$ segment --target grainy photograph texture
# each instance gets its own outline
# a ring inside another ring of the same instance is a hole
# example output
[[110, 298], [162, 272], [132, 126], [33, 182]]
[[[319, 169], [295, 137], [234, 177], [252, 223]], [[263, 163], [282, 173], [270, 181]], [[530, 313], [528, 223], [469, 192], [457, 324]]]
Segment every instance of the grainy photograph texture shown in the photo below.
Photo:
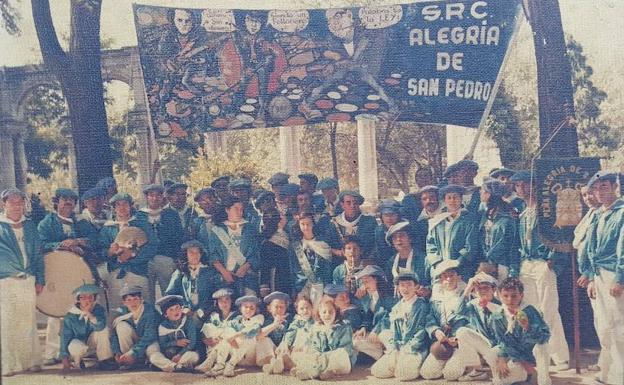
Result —
[[621, 26], [624, 4], [617, 0], [244, 0], [0, 0], [0, 231], [0, 384], [295, 384], [321, 381], [334, 384], [379, 383], [533, 385], [595, 384], [624, 385], [624, 106]]

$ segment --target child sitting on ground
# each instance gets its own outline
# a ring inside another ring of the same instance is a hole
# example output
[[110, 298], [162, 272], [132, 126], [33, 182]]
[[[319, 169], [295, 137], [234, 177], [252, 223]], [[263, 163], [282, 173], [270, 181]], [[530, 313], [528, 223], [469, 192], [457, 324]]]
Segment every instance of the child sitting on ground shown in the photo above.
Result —
[[395, 279], [395, 285], [401, 300], [393, 306], [390, 315], [390, 325], [393, 337], [391, 346], [385, 353], [371, 368], [371, 374], [378, 378], [396, 378], [400, 381], [410, 381], [418, 378], [420, 374], [420, 368], [427, 355], [429, 347], [429, 339], [425, 329], [429, 310], [429, 305], [426, 300], [416, 295], [420, 288], [415, 274], [410, 272], [402, 272]]
[[296, 377], [302, 380], [318, 378], [322, 380], [328, 379], [335, 375], [349, 374], [356, 359], [356, 354], [353, 348], [351, 325], [342, 321], [337, 307], [331, 300], [323, 300], [319, 305], [315, 314], [316, 321], [312, 328], [309, 343], [311, 352], [304, 355], [301, 360], [293, 370]]
[[184, 297], [177, 295], [169, 295], [163, 297], [156, 302], [160, 306], [163, 317], [158, 328], [158, 340], [160, 350], [149, 356], [149, 360], [153, 365], [166, 372], [180, 371], [185, 369], [189, 369], [195, 366], [199, 360], [199, 354], [195, 351], [197, 340], [197, 329], [196, 325], [192, 319], [183, 314], [183, 309]]
[[201, 332], [203, 334], [202, 341], [206, 348], [206, 359], [199, 365], [195, 369], [202, 372], [206, 372], [211, 369], [216, 361], [217, 353], [215, 348], [222, 339], [223, 334], [226, 328], [227, 322], [238, 314], [233, 308], [233, 302], [232, 300], [233, 290], [229, 288], [223, 288], [213, 292], [212, 297], [216, 303], [216, 311], [212, 312], [207, 320], [202, 327]]
[[266, 296], [263, 301], [267, 306], [268, 315], [265, 317], [265, 321], [261, 332], [258, 338], [256, 349], [256, 361], [259, 366], [263, 366], [269, 364], [274, 355], [274, 350], [281, 342], [290, 322], [290, 317], [287, 311], [290, 297], [283, 292], [275, 291]]
[[235, 305], [239, 307], [240, 314], [227, 322], [227, 326], [221, 341], [215, 348], [217, 352], [216, 363], [210, 370], [206, 372], [206, 376], [213, 377], [220, 375], [231, 377], [235, 375], [234, 369], [244, 358], [255, 361], [256, 337], [260, 334], [265, 317], [261, 314], [257, 314], [259, 301], [256, 296], [249, 295], [241, 297], [236, 300]]
[[533, 368], [537, 365], [537, 381], [539, 385], [551, 385], [549, 374], [549, 359], [547, 345], [550, 335], [550, 330], [537, 309], [530, 305], [522, 304], [524, 289], [520, 280], [516, 278], [507, 278], [499, 285], [499, 296], [502, 303], [502, 309], [496, 313], [493, 323], [497, 342], [495, 348], [498, 358], [497, 364], [493, 368], [493, 385], [508, 385], [518, 382], [526, 381], [529, 373], [533, 373]]
[[313, 323], [314, 325], [313, 312], [313, 308], [310, 298], [303, 296], [299, 296], [295, 302], [296, 314], [285, 333], [281, 342], [275, 350], [275, 357], [270, 363], [263, 366], [263, 372], [267, 374], [281, 374], [286, 369], [290, 370], [297, 365], [308, 350], [307, 345]]

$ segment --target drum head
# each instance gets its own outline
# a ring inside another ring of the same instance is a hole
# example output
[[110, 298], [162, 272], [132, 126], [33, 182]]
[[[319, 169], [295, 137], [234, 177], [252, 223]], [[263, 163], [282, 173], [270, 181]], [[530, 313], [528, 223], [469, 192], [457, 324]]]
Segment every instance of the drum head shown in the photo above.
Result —
[[144, 231], [137, 227], [128, 226], [120, 230], [115, 239], [115, 243], [122, 247], [130, 248], [135, 247], [141, 247], [147, 243], [147, 237]]
[[45, 278], [46, 284], [41, 294], [37, 296], [37, 309], [44, 314], [53, 317], [64, 317], [73, 304], [76, 302], [72, 292], [78, 287], [85, 283], [94, 284], [94, 277], [87, 263], [78, 255], [68, 251], [56, 251], [46, 254], [44, 258]]

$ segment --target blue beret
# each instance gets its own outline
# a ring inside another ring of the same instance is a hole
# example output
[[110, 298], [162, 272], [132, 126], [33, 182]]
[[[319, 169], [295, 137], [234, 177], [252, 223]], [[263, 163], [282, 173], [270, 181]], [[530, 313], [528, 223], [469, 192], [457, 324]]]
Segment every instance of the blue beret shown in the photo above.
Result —
[[608, 171], [604, 170], [606, 171], [600, 171], [593, 175], [588, 182], [587, 185], [591, 189], [596, 182], [604, 180], [609, 181], [612, 183], [616, 183], [618, 179], [618, 173], [613, 171]]
[[275, 195], [273, 192], [269, 191], [262, 191], [258, 196], [255, 201], [256, 208], [262, 205], [266, 201], [270, 199], [275, 199]]
[[359, 280], [366, 276], [377, 276], [382, 278], [386, 277], [383, 271], [379, 266], [375, 265], [368, 265], [358, 272], [354, 274], [354, 277]]
[[142, 190], [143, 194], [147, 194], [150, 192], [157, 192], [164, 193], [165, 189], [164, 190], [164, 186], [157, 184], [150, 184], [148, 185], [144, 186]]
[[245, 295], [247, 296], [238, 297], [240, 298], [236, 299], [235, 304], [236, 306], [240, 306], [245, 303], [250, 303], [259, 304], [259, 300], [256, 296], [252, 295]]
[[281, 300], [287, 303], [289, 302], [290, 298], [287, 294], [279, 291], [275, 291], [264, 297], [263, 301], [265, 304], [269, 304], [274, 300]]
[[460, 168], [456, 165], [458, 164], [452, 164], [447, 167], [444, 172], [443, 175], [444, 178], [447, 178], [456, 173], [460, 171]]
[[171, 186], [177, 182], [172, 181], [174, 180], [167, 179], [162, 182], [164, 183], [162, 183], [165, 188], [166, 189], [167, 189]]
[[288, 184], [290, 175], [287, 174], [282, 172], [278, 172], [269, 178], [268, 182], [271, 186], [282, 185]]
[[392, 213], [396, 214], [400, 214], [401, 207], [400, 203], [392, 199], [385, 199], [380, 202], [378, 209], [381, 214]]
[[22, 198], [22, 199], [26, 199], [26, 194], [23, 192], [15, 188], [10, 188], [3, 190], [0, 196], [2, 200], [2, 201], [6, 201], [10, 196], [18, 196]]
[[387, 230], [386, 234], [385, 239], [388, 244], [391, 244], [391, 240], [393, 235], [399, 231], [403, 230], [404, 231], [408, 231], [407, 227], [411, 224], [407, 221], [402, 221], [404, 222], [399, 222], [393, 225]]
[[58, 188], [55, 192], [55, 198], [74, 198], [72, 199], [78, 200], [78, 194], [74, 191], [72, 189], [66, 188]]
[[117, 184], [114, 178], [110, 177], [107, 177], [100, 179], [97, 183], [95, 187], [105, 188], [103, 189], [107, 190], [112, 187], [116, 187], [118, 185]]
[[342, 202], [345, 196], [351, 196], [355, 198], [356, 198], [358, 205], [362, 205], [364, 202], [364, 198], [358, 191], [352, 190], [347, 190], [340, 192], [340, 193], [338, 197], [340, 202]]
[[102, 188], [95, 187], [88, 190], [83, 194], [82, 199], [84, 201], [96, 198], [103, 197], [106, 195], [106, 191]]
[[185, 242], [181, 245], [181, 249], [184, 251], [192, 247], [196, 247], [200, 249], [203, 253], [204, 251], [204, 247], [202, 243], [197, 240], [191, 240], [186, 242]]
[[298, 174], [298, 178], [301, 179], [309, 181], [313, 186], [316, 186], [318, 182], [318, 178], [315, 174], [309, 173]]
[[334, 189], [338, 189], [339, 185], [337, 180], [333, 178], [324, 178], [318, 182], [317, 187], [318, 189], [322, 190], [336, 188]]
[[143, 288], [141, 286], [133, 285], [129, 285], [125, 284], [121, 289], [119, 293], [120, 296], [123, 297], [127, 295], [142, 295]]
[[161, 312], [164, 314], [167, 310], [169, 308], [175, 305], [183, 305], [183, 297], [179, 295], [166, 295], [157, 300], [156, 302], [156, 306], [157, 305], [161, 308]]
[[78, 296], [84, 294], [98, 294], [100, 290], [100, 287], [94, 284], [86, 284], [86, 283], [82, 285], [73, 290], [73, 294], [74, 296]]
[[291, 196], [296, 196], [300, 189], [300, 186], [296, 184], [288, 183], [286, 183], [288, 184], [280, 185], [278, 193], [280, 197]]
[[193, 200], [197, 202], [200, 199], [202, 195], [207, 194], [214, 196], [216, 196], [216, 191], [215, 189], [211, 187], [206, 187], [208, 188], [204, 188], [200, 189], [195, 195]]
[[251, 189], [251, 182], [249, 179], [245, 178], [235, 178], [237, 179], [232, 179], [229, 184], [229, 188], [232, 189]]
[[188, 185], [184, 183], [176, 182], [178, 183], [171, 183], [170, 185], [166, 186], [165, 185], [167, 194], [168, 193], [172, 193], [175, 190], [180, 188], [186, 190], [188, 187]]
[[456, 193], [460, 195], [460, 196], [464, 194], [466, 190], [465, 189], [465, 188], [459, 185], [455, 185], [451, 184], [453, 185], [449, 185], [442, 187], [439, 191], [439, 197], [443, 198], [445, 196], [449, 193]]
[[394, 285], [396, 285], [401, 281], [410, 281], [410, 280], [416, 283], [417, 284], [419, 283], [418, 280], [417, 276], [412, 272], [401, 272], [395, 277], [393, 281]]
[[472, 160], [467, 159], [463, 159], [456, 163], [457, 167], [460, 169], [471, 169], [475, 171], [479, 169], [478, 163]]
[[119, 201], [127, 201], [131, 206], [133, 203], [133, 199], [131, 195], [127, 193], [117, 193], [110, 199], [109, 203], [112, 205]]
[[348, 290], [345, 285], [339, 284], [329, 284], [325, 286], [323, 290], [324, 294], [331, 296], [335, 296], [339, 294], [344, 292], [348, 292]]
[[224, 175], [218, 177], [211, 182], [211, 187], [215, 188], [214, 187], [221, 182], [226, 182], [228, 185], [231, 178], [229, 175]]
[[509, 177], [515, 174], [516, 171], [503, 167], [492, 170], [489, 175], [489, 176], [493, 178], [497, 178], [500, 176], [507, 176]]
[[492, 178], [488, 178], [488, 179], [484, 181], [482, 188], [489, 193], [494, 196], [502, 197], [506, 195], [508, 191], [504, 183], [497, 179]]
[[530, 182], [532, 178], [531, 177], [531, 172], [527, 170], [520, 170], [522, 171], [518, 171], [510, 177], [510, 181], [515, 183], [516, 182]]
[[217, 299], [221, 297], [230, 296], [234, 295], [233, 294], [233, 290], [229, 288], [221, 288], [212, 293], [212, 297], [213, 299]]

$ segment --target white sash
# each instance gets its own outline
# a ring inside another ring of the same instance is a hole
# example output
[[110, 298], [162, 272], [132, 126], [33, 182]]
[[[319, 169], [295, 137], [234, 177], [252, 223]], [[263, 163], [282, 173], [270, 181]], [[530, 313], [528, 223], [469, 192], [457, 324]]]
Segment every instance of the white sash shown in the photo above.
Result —
[[225, 266], [228, 271], [233, 271], [237, 266], [242, 266], [246, 262], [246, 258], [242, 253], [239, 247], [237, 247], [234, 241], [226, 231], [222, 227], [218, 226], [214, 226], [212, 230], [217, 236], [218, 238], [225, 247], [227, 251], [226, 266]]
[[183, 330], [182, 329], [184, 326], [188, 317], [184, 316], [178, 327], [173, 329], [169, 328], [166, 327], [161, 324], [158, 328], [158, 335], [161, 336], [165, 336], [170, 334], [173, 333], [175, 339], [178, 339], [178, 335], [181, 334], [183, 338], [187, 338]]
[[304, 251], [302, 242], [300, 242], [296, 245], [294, 250], [301, 268], [303, 273], [308, 278], [308, 282], [312, 283], [316, 282], [315, 276], [312, 270], [312, 268], [306, 255]]

